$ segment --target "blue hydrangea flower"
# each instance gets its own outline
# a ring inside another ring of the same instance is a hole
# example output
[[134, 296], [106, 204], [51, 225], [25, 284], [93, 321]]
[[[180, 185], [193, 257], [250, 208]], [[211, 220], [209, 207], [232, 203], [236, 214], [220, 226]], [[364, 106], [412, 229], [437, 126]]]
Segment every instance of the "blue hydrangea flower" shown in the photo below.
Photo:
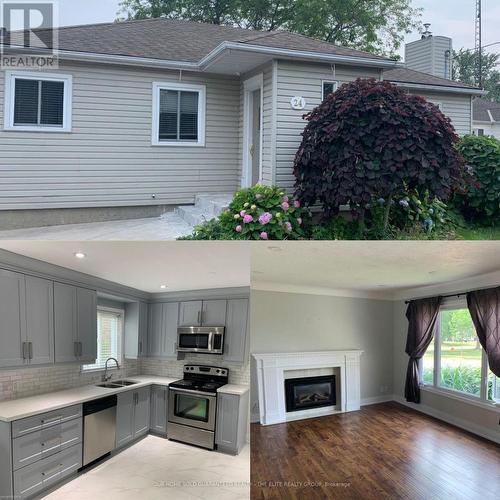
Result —
[[409, 207], [409, 202], [404, 199], [403, 199], [399, 201], [399, 203], [402, 207], [407, 208]]
[[433, 208], [430, 208], [429, 211], [430, 214], [433, 214], [434, 212]]
[[423, 223], [425, 226], [429, 226], [429, 227], [433, 225], [434, 224], [432, 219], [428, 218], [424, 220]]
[[385, 199], [381, 198], [380, 198], [376, 201], [381, 205], [383, 205], [385, 203]]

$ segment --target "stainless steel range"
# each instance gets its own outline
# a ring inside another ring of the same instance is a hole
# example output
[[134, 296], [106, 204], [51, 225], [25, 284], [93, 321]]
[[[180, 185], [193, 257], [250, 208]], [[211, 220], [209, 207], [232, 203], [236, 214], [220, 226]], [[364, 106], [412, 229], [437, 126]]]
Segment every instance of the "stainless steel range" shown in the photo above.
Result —
[[168, 438], [210, 449], [215, 449], [215, 433], [217, 398], [217, 389], [228, 383], [228, 368], [199, 365], [185, 365], [184, 370], [184, 378], [169, 385], [169, 397], [167, 431]]

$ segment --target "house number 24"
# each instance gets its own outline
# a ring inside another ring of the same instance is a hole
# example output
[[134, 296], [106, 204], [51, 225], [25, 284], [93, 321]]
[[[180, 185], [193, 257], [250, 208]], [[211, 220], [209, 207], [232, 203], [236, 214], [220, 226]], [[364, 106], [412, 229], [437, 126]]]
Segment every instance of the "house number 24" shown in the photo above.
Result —
[[291, 98], [291, 107], [296, 110], [302, 110], [306, 107], [306, 102], [304, 98], [300, 96], [295, 96]]

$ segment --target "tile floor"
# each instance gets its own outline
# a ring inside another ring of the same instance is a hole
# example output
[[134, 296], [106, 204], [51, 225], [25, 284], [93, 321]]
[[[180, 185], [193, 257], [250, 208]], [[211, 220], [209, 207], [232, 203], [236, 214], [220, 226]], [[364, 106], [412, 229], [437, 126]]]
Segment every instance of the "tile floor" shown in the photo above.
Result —
[[248, 500], [250, 496], [250, 448], [248, 444], [239, 455], [235, 457], [186, 445], [150, 435], [118, 454], [47, 495], [45, 500], [138, 500], [161, 500]]
[[173, 240], [191, 233], [193, 228], [172, 211], [160, 217], [128, 220], [63, 225], [38, 228], [34, 228], [0, 231], [0, 240], [49, 240], [72, 241], [98, 240], [102, 241], [119, 240], [151, 241], [158, 240]]

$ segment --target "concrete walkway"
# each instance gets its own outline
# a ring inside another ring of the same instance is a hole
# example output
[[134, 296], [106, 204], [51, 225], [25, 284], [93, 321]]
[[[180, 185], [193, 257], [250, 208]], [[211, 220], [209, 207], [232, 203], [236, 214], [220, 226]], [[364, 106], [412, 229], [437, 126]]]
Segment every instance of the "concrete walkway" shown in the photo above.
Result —
[[104, 241], [115, 240], [131, 240], [140, 241], [163, 240], [174, 240], [181, 236], [192, 234], [193, 227], [174, 212], [169, 212], [160, 217], [152, 218], [77, 224], [72, 224], [46, 227], [0, 231], [0, 240], [50, 240], [73, 241], [96, 240]]

